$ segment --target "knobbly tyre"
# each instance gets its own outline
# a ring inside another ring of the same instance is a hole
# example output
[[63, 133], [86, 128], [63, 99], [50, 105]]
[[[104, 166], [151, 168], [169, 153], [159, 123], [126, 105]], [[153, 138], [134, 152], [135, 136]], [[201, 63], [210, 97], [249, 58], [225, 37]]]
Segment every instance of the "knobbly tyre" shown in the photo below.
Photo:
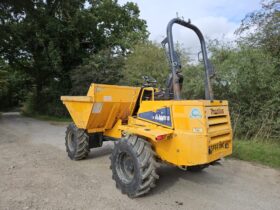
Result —
[[[207, 54], [204, 38], [199, 29], [189, 22], [176, 18], [167, 23], [167, 36], [162, 43], [165, 48], [171, 71], [168, 76], [166, 90], [161, 90], [155, 87], [155, 81], [145, 77], [146, 83], [141, 87], [133, 87], [97, 84], [91, 84], [86, 96], [62, 96], [61, 99], [67, 108], [73, 120], [66, 130], [66, 150], [71, 160], [80, 160], [86, 158], [91, 148], [101, 147], [104, 141], [115, 140], [114, 148], [110, 156], [112, 175], [119, 190], [130, 197], [137, 197], [148, 192], [154, 187], [158, 178], [157, 169], [161, 161], [192, 171], [199, 171], [232, 153], [232, 132], [228, 104], [226, 100], [214, 100], [213, 93], [210, 80], [214, 73]], [[205, 73], [205, 100], [188, 100], [180, 98], [183, 80], [180, 61], [178, 56], [174, 49], [172, 33], [172, 27], [175, 23], [192, 30], [196, 33], [200, 41]]]

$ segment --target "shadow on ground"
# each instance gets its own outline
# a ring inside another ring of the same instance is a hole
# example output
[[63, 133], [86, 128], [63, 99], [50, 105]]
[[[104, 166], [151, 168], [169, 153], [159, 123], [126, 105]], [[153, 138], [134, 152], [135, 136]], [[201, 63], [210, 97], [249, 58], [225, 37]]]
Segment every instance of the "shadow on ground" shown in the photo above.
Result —
[[[157, 182], [157, 186], [149, 194], [144, 196], [153, 196], [154, 194], [158, 194], [163, 193], [167, 190], [171, 188], [177, 182], [181, 179], [186, 181], [190, 187], [194, 184], [204, 185], [206, 184], [210, 185], [214, 184], [222, 184], [223, 180], [218, 176], [213, 173], [209, 173], [208, 170], [211, 170], [211, 167], [222, 167], [222, 165], [215, 166], [211, 166], [207, 168], [202, 171], [198, 172], [183, 171], [177, 167], [163, 163], [158, 169], [158, 173], [160, 177]], [[113, 143], [106, 142], [102, 147], [98, 148], [91, 149], [91, 151], [88, 157], [85, 161], [88, 160], [97, 161], [105, 156], [108, 160], [113, 148]]]
[[107, 142], [103, 144], [103, 146], [99, 148], [95, 148], [91, 149], [91, 153], [90, 151], [88, 158], [87, 156], [87, 159], [95, 159], [99, 160], [98, 159], [103, 157], [104, 156], [108, 156], [108, 159], [112, 151], [113, 145], [111, 143]]

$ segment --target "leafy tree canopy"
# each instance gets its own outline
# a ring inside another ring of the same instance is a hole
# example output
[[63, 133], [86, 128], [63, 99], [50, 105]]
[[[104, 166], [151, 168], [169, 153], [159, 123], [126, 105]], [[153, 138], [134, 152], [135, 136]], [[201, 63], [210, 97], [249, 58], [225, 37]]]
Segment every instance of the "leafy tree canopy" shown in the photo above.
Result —
[[274, 56], [280, 58], [280, 0], [273, 0], [269, 1], [263, 0], [261, 4], [262, 4], [262, 9], [248, 14], [246, 16], [243, 20], [240, 27], [236, 32], [239, 35], [244, 35], [242, 41], [249, 45], [253, 47], [262, 47]]
[[146, 22], [139, 18], [139, 10], [136, 4], [129, 2], [120, 7], [116, 0], [94, 0], [90, 1], [80, 0], [25, 0], [19, 1], [5, 0], [0, 2], [0, 55], [12, 68], [23, 72], [29, 75], [34, 85], [34, 97], [35, 109], [40, 112], [44, 112], [46, 102], [41, 98], [58, 93], [53, 99], [59, 103], [59, 95], [63, 94], [67, 94], [72, 87], [70, 76], [72, 70], [83, 64], [83, 62], [103, 50], [108, 50], [113, 55], [125, 55], [132, 45], [141, 40], [145, 40], [148, 35], [146, 28]]

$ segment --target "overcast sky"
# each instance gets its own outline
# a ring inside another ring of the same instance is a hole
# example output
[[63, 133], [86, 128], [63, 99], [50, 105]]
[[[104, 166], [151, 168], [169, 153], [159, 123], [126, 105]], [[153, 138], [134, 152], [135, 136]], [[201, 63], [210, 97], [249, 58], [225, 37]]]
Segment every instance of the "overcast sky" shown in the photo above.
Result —
[[[260, 0], [129, 0], [136, 3], [137, 3], [141, 12], [140, 16], [147, 21], [148, 29], [150, 33], [150, 40], [161, 42], [166, 33], [166, 26], [169, 20], [175, 17], [177, 12], [179, 17], [183, 16], [185, 20], [191, 19], [191, 22], [200, 28], [205, 37], [222, 39], [225, 41], [230, 41], [234, 39], [234, 32], [240, 24], [245, 15], [260, 8]], [[198, 50], [199, 43], [194, 33], [178, 26], [174, 25], [173, 29], [174, 33], [174, 40], [184, 44], [185, 48], [191, 48], [193, 53]], [[128, 0], [119, 0], [120, 5], [124, 4]]]

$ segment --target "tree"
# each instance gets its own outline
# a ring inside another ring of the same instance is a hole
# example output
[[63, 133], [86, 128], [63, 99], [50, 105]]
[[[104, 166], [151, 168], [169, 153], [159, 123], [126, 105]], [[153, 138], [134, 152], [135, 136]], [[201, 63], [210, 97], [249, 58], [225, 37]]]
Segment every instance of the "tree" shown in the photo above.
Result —
[[143, 42], [145, 43], [140, 43], [134, 46], [130, 53], [125, 61], [125, 64], [123, 72], [123, 77], [121, 83], [128, 85], [141, 86], [143, 82], [143, 76], [150, 76], [156, 79], [159, 85], [163, 87], [165, 83], [167, 76], [169, 72], [169, 68], [167, 60], [165, 54], [164, 49], [159, 46], [158, 44], [150, 42]]
[[[244, 102], [251, 103], [251, 106], [247, 106], [247, 108], [254, 107], [251, 115], [247, 116], [246, 121], [249, 122], [249, 118], [254, 118], [255, 120], [251, 120], [251, 125], [242, 128], [246, 129], [257, 136], [261, 135], [267, 138], [271, 137], [275, 138], [279, 138], [280, 134], [279, 121], [280, 123], [280, 112], [279, 108], [280, 96], [280, 74], [279, 70], [280, 66], [280, 0], [272, 0], [270, 1], [262, 1], [262, 8], [259, 10], [249, 14], [244, 18], [241, 25], [236, 33], [242, 37], [239, 40], [239, 44], [242, 48], [239, 54], [245, 57], [240, 57], [241, 61], [247, 60], [247, 64], [245, 72], [252, 72], [247, 76], [244, 72], [239, 79], [244, 81], [244, 86], [239, 85], [235, 88], [242, 88], [243, 90], [250, 91], [250, 94], [244, 92], [240, 95], [244, 97]], [[242, 108], [246, 108], [246, 106], [241, 106]], [[245, 62], [240, 62], [241, 64]]]
[[7, 78], [7, 72], [0, 69], [0, 97], [4, 95], [7, 91], [7, 81], [6, 76]]
[[[32, 0], [26, 0], [17, 2], [7, 0], [0, 3], [0, 30], [4, 32], [0, 36], [0, 56], [7, 61], [10, 67], [28, 74], [34, 85], [33, 102], [35, 111], [42, 113], [47, 113], [52, 114], [53, 107], [49, 109], [50, 105], [64, 109], [61, 105], [58, 97], [63, 94], [68, 94], [72, 87], [70, 76], [72, 70], [83, 64], [88, 59], [104, 49], [110, 49], [116, 55], [125, 55], [128, 49], [135, 43], [140, 40], [146, 39], [148, 34], [145, 21], [139, 18], [139, 10], [136, 4], [132, 3], [127, 3], [121, 7], [115, 0], [96, 0], [88, 1], [87, 9], [85, 6], [85, 0], [40, 0], [36, 1]], [[59, 114], [59, 109], [54, 113]]]
[[1, 101], [0, 105], [0, 109], [8, 110], [12, 107], [21, 105], [25, 98], [27, 91], [30, 87], [30, 82], [27, 75], [15, 70], [11, 69], [9, 65], [4, 61], [0, 59], [0, 101]]
[[0, 99], [7, 91], [8, 86], [7, 75], [7, 64], [2, 60], [0, 60]]
[[268, 53], [261, 48], [252, 48], [247, 45], [240, 45], [236, 47], [220, 44], [216, 41], [216, 45], [211, 47], [212, 60], [215, 66], [216, 71], [216, 75], [214, 83], [214, 93], [216, 99], [225, 99], [229, 100], [231, 110], [231, 114], [235, 136], [241, 138], [279, 138], [280, 136], [279, 118], [280, 114], [279, 101], [280, 103], [280, 76], [279, 71], [275, 64], [277, 59], [272, 57], [270, 53]]
[[83, 64], [78, 67], [72, 71], [71, 76], [72, 83], [73, 85], [71, 90], [71, 94], [76, 95], [85, 95], [91, 83], [108, 84], [115, 84], [120, 81], [124, 60], [123, 56], [119, 56], [112, 54], [110, 50], [106, 49], [108, 50], [103, 50], [98, 53], [93, 55], [87, 59], [84, 60]]
[[239, 35], [246, 35], [241, 40], [251, 46], [256, 47], [262, 47], [270, 53], [275, 57], [278, 57], [278, 62], [280, 58], [280, 1], [278, 0], [267, 1], [263, 0], [262, 3], [262, 7], [260, 10], [250, 13], [242, 20], [242, 24], [236, 32]]
[[[165, 50], [160, 44], [147, 41], [139, 43], [133, 47], [130, 53], [125, 61], [125, 64], [123, 72], [123, 79], [120, 81], [125, 84], [136, 85], [142, 85], [143, 81], [143, 76], [150, 76], [156, 79], [160, 87], [165, 87], [167, 78], [170, 72], [170, 68], [166, 54]], [[183, 47], [179, 45], [175, 46], [177, 53], [180, 58], [183, 70], [188, 66], [187, 61], [188, 63], [188, 55]]]

